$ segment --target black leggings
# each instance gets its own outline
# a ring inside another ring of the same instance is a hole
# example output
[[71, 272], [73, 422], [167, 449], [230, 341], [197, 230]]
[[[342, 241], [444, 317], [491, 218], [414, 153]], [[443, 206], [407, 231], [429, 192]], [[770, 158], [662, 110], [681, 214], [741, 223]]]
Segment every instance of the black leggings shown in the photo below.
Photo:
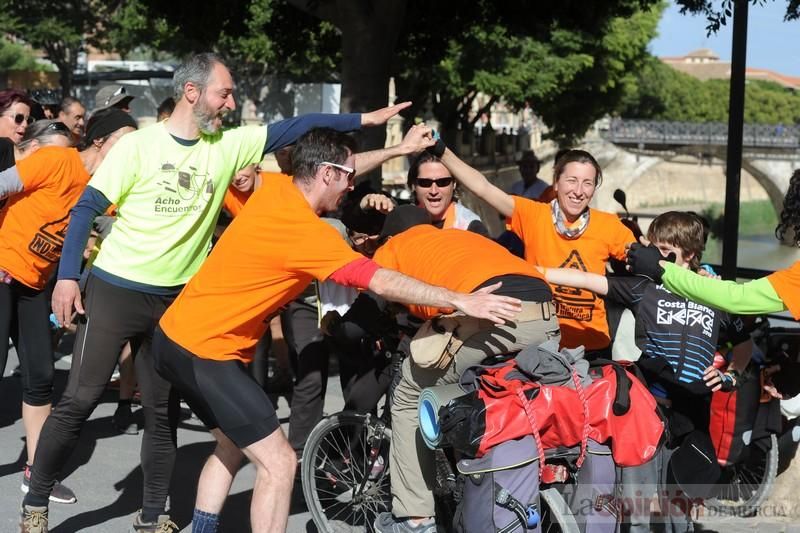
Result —
[[32, 406], [43, 406], [51, 402], [54, 373], [53, 355], [49, 322], [50, 308], [46, 292], [33, 289], [13, 280], [10, 284], [0, 283], [0, 376], [4, 374], [9, 349], [8, 338], [13, 340], [21, 366], [23, 397], [23, 402]]
[[86, 315], [80, 322], [77, 331], [72, 364], [65, 393], [43, 426], [36, 453], [27, 504], [36, 504], [49, 496], [57, 476], [70, 457], [78, 441], [82, 427], [97, 405], [109, 381], [124, 344], [130, 340], [135, 356], [135, 368], [141, 393], [145, 425], [141, 448], [141, 464], [144, 481], [143, 508], [148, 509], [164, 509], [168, 493], [175, 457], [179, 403], [177, 395], [171, 392], [170, 384], [156, 373], [150, 350], [154, 328], [174, 297], [148, 294], [117, 286], [90, 275], [87, 285], [85, 301]]

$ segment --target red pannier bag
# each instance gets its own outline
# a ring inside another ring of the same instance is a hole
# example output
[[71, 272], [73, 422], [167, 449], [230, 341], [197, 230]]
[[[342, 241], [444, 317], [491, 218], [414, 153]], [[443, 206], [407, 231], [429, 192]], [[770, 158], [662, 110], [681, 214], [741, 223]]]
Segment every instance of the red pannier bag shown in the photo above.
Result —
[[730, 392], [716, 391], [712, 393], [709, 426], [709, 433], [717, 455], [718, 463], [722, 466], [727, 466], [738, 462], [742, 457], [753, 437], [756, 418], [759, 409], [761, 392], [761, 386], [760, 379], [752, 379], [742, 380], [741, 387]]
[[530, 379], [518, 369], [515, 359], [499, 365], [480, 369], [476, 374], [474, 390], [451, 401], [440, 409], [439, 420], [445, 442], [467, 456], [481, 457], [497, 444], [532, 434], [541, 450], [581, 445], [583, 453], [588, 439], [609, 445], [615, 464], [622, 466], [639, 466], [655, 456], [663, 434], [664, 426], [653, 397], [638, 379], [616, 362], [593, 368], [594, 379], [590, 386], [582, 387], [576, 373], [572, 373], [575, 389], [566, 386], [544, 385]]

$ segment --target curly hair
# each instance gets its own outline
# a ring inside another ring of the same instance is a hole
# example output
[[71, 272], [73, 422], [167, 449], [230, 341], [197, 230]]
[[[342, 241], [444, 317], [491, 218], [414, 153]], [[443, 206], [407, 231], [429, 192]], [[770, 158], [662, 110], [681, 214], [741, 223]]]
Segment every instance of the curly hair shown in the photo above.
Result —
[[793, 172], [789, 185], [788, 190], [784, 198], [784, 205], [781, 213], [779, 222], [775, 230], [775, 236], [782, 241], [790, 230], [794, 232], [793, 241], [795, 245], [800, 245], [800, 168]]

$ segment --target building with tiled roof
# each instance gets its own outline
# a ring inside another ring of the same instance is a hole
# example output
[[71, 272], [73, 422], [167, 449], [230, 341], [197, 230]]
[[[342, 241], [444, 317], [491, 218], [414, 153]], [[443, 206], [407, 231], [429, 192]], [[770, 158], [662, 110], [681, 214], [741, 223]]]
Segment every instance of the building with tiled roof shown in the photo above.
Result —
[[[719, 57], [712, 49], [702, 48], [691, 52], [684, 56], [674, 57], [661, 57], [660, 60], [664, 63], [679, 71], [701, 80], [716, 79], [730, 79], [731, 67], [730, 62], [720, 61]], [[785, 75], [766, 69], [747, 67], [746, 72], [746, 79], [768, 81], [776, 83], [790, 90], [800, 90], [800, 77], [794, 77]]]

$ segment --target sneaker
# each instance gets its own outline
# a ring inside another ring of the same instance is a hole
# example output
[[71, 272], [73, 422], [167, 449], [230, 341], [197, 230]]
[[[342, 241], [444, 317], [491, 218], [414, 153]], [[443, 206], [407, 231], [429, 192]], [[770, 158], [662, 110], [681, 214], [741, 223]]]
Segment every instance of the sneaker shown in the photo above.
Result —
[[133, 414], [130, 408], [118, 406], [112, 418], [112, 424], [120, 433], [130, 435], [137, 435], [139, 431], [137, 423], [134, 419]]
[[436, 533], [437, 529], [435, 521], [432, 517], [418, 524], [412, 525], [409, 519], [402, 520], [398, 520], [393, 516], [391, 512], [383, 512], [378, 515], [375, 520], [373, 525], [376, 531], [380, 533]]
[[159, 515], [159, 516], [156, 522], [143, 522], [142, 519], [141, 510], [136, 516], [132, 528], [132, 533], [176, 533], [181, 529], [171, 520], [169, 515]]
[[[65, 504], [72, 504], [78, 501], [73, 491], [56, 480], [48, 500], [52, 501], [50, 502]], [[23, 479], [21, 485], [21, 491], [25, 494], [29, 493], [30, 481], [30, 467], [26, 465], [23, 472]]]
[[20, 529], [21, 533], [48, 533], [48, 508], [24, 505], [21, 510], [21, 516]]

